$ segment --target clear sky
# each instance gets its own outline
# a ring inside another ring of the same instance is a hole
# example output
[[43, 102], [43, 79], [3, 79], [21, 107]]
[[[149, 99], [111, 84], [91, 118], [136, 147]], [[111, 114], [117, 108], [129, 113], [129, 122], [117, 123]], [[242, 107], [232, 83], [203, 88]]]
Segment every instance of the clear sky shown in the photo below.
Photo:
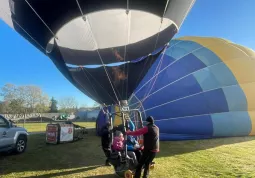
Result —
[[[56, 68], [51, 61], [51, 60], [30, 44], [0, 20], [0, 87], [7, 83], [12, 83], [18, 85], [36, 85], [42, 88], [50, 97], [53, 96], [57, 99], [66, 96], [74, 96], [78, 101], [80, 105], [85, 104], [92, 105], [93, 101], [86, 96], [77, 89], [68, 81], [64, 77]], [[186, 36], [211, 36], [224, 38], [234, 42], [251, 48], [255, 51], [255, 0], [197, 0], [193, 8], [184, 22], [179, 32], [175, 37]]]

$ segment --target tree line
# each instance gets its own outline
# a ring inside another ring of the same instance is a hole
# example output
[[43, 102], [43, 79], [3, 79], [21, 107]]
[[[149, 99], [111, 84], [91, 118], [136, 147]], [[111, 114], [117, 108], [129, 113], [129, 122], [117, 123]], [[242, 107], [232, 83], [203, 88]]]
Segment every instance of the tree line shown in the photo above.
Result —
[[[0, 92], [0, 96], [4, 99], [1, 101], [0, 99], [0, 113], [3, 114], [20, 114], [25, 113], [23, 114], [30, 113], [54, 113], [58, 112], [63, 113], [71, 113], [75, 112], [79, 109], [78, 107], [78, 103], [74, 97], [68, 96], [59, 99], [58, 101], [53, 97], [50, 99], [48, 95], [44, 92], [43, 92], [41, 88], [37, 86], [31, 85], [18, 86], [13, 84], [6, 84], [1, 88]], [[98, 104], [94, 104], [95, 107]], [[83, 108], [85, 107], [87, 106], [83, 106]]]

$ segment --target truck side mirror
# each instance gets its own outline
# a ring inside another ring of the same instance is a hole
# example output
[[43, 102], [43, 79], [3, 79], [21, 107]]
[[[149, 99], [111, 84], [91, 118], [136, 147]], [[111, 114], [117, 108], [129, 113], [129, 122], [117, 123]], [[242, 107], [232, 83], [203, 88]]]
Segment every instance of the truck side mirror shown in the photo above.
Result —
[[8, 121], [8, 126], [6, 127], [10, 128], [13, 127], [13, 124], [11, 120]]

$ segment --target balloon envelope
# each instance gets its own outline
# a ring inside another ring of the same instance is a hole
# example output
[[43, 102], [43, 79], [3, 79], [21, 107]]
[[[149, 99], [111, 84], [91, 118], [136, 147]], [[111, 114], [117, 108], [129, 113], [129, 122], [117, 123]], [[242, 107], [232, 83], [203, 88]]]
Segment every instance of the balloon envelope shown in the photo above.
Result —
[[143, 113], [143, 117], [153, 116], [160, 129], [160, 134], [161, 140], [203, 139], [202, 138], [224, 137], [254, 135], [255, 133], [255, 66], [255, 51], [223, 39], [202, 37], [184, 37], [171, 41], [169, 46], [164, 53], [162, 52], [138, 86], [130, 98], [129, 102], [131, 108], [139, 108]]
[[[191, 0], [181, 1], [177, 0], [115, 0], [34, 0], [0, 0], [0, 17], [11, 27], [41, 51], [50, 57], [59, 70], [64, 74], [67, 79], [88, 96], [100, 103], [112, 104], [120, 100], [127, 99], [145, 74], [147, 70], [154, 61], [147, 62], [148, 59], [160, 52], [178, 31], [183, 21], [193, 5], [195, 1]], [[122, 62], [133, 61], [133, 64], [125, 64], [121, 67], [107, 67], [111, 80], [115, 80], [111, 84], [102, 64], [109, 64]], [[81, 70], [85, 65], [101, 65], [101, 67], [87, 69], [87, 74], [82, 72], [86, 69]], [[133, 81], [129, 72], [136, 70], [135, 82], [131, 85], [128, 80]], [[95, 74], [107, 76], [97, 82], [93, 81], [100, 79], [99, 77], [89, 78]], [[137, 70], [135, 63], [140, 66], [143, 62], [144, 69]], [[79, 70], [74, 70], [75, 66]], [[105, 91], [101, 91], [103, 87]]]

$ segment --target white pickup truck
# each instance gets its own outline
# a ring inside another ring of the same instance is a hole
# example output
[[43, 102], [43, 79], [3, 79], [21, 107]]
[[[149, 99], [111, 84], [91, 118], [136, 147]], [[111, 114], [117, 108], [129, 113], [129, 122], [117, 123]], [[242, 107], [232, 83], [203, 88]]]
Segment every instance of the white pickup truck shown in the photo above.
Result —
[[13, 124], [13, 123], [2, 116], [0, 114], [0, 152], [8, 152], [13, 151], [17, 153], [22, 153], [26, 150], [27, 144], [27, 138], [28, 134], [27, 130], [21, 127], [18, 127]]

